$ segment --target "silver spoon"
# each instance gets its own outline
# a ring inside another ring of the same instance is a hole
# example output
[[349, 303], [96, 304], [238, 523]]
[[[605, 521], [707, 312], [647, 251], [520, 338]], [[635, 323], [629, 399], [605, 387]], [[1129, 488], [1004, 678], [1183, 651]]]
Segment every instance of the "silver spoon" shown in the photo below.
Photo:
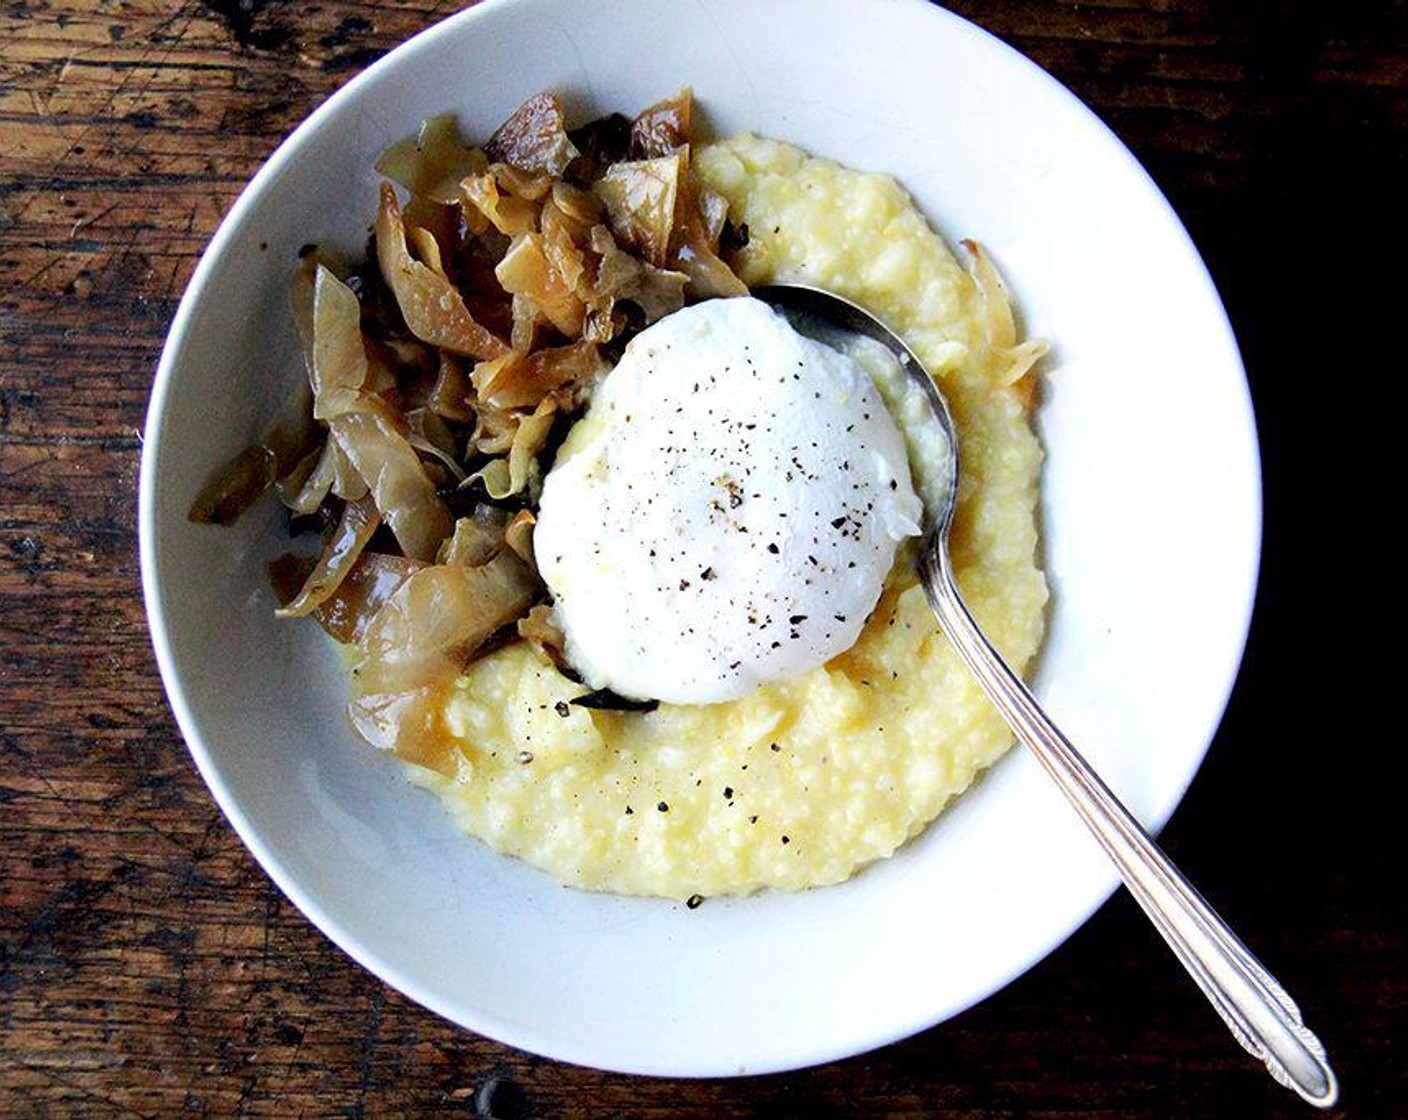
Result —
[[963, 603], [953, 572], [947, 542], [954, 511], [959, 466], [956, 433], [947, 404], [930, 374], [900, 338], [864, 309], [833, 293], [803, 284], [778, 283], [756, 289], [751, 293], [784, 312], [799, 331], [825, 336], [827, 327], [876, 339], [892, 351], [913, 382], [922, 386], [932, 414], [948, 438], [950, 483], [939, 508], [925, 508], [925, 532], [917, 567], [930, 604], [948, 638], [1008, 724], [1056, 782], [1115, 865], [1129, 890], [1246, 1051], [1264, 1061], [1273, 1078], [1319, 1108], [1328, 1108], [1337, 1101], [1338, 1084], [1318, 1038], [1303, 1025], [1301, 1013], [1291, 998], [1168, 860], [1134, 818], [1049, 719], [1030, 692], [985, 637]]

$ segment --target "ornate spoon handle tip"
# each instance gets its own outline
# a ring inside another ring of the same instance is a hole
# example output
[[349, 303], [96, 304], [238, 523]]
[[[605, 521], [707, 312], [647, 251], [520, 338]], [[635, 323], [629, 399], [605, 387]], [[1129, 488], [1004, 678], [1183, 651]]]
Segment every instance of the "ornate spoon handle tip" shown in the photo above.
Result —
[[1338, 1098], [1338, 1084], [1319, 1039], [1304, 1026], [1300, 1011], [1284, 990], [1168, 860], [1134, 818], [1059, 731], [979, 629], [961, 600], [945, 545], [939, 541], [925, 552], [920, 569], [930, 604], [957, 651], [1020, 740], [1035, 754], [1113, 861], [1127, 887], [1243, 1047], [1265, 1063], [1273, 1078], [1317, 1107], [1330, 1108]]

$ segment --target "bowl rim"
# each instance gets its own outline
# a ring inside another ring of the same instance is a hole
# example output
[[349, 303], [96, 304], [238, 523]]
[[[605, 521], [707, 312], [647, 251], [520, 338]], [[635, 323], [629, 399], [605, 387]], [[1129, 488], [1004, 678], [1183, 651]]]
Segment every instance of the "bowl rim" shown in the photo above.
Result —
[[[371, 949], [355, 931], [332, 914], [286, 865], [222, 780], [177, 669], [165, 606], [157, 526], [157, 464], [177, 367], [206, 288], [257, 201], [297, 156], [303, 141], [386, 70], [404, 65], [443, 36], [454, 35], [509, 8], [529, 7], [543, 0], [485, 0], [429, 25], [362, 71], [316, 107], [275, 149], [241, 191], [203, 251], [173, 317], [157, 367], [144, 423], [138, 494], [138, 535], [142, 590], [154, 654], [171, 710], [202, 779], [237, 835], [277, 887], [313, 925], [373, 976], [450, 1022], [519, 1049], [577, 1065], [623, 1073], [696, 1078], [760, 1074], [798, 1069], [869, 1052], [940, 1024], [998, 992], [1056, 951], [1099, 910], [1121, 884], [1113, 868], [1070, 923], [1056, 929], [1034, 953], [1012, 963], [969, 997], [930, 1009], [931, 1013], [841, 1045], [822, 1046], [744, 1070], [682, 1055], [675, 1064], [643, 1066], [603, 1060], [587, 1047], [559, 1038], [545, 1038], [517, 1021], [451, 1002]], [[1264, 503], [1260, 449], [1254, 407], [1235, 333], [1211, 276], [1188, 231], [1154, 179], [1112, 129], [1060, 81], [1013, 46], [969, 20], [926, 0], [883, 0], [889, 7], [919, 10], [985, 50], [1005, 53], [1044, 84], [1048, 95], [1082, 117], [1143, 184], [1187, 256], [1219, 317], [1204, 329], [1216, 329], [1237, 371], [1249, 434], [1255, 518], [1249, 568], [1241, 574], [1243, 614], [1228, 626], [1229, 648], [1237, 651], [1217, 699], [1215, 718], [1176, 785], [1164, 790], [1161, 809], [1143, 822], [1149, 834], [1157, 836], [1185, 796], [1215, 738], [1241, 670], [1254, 611], [1264, 537]]]

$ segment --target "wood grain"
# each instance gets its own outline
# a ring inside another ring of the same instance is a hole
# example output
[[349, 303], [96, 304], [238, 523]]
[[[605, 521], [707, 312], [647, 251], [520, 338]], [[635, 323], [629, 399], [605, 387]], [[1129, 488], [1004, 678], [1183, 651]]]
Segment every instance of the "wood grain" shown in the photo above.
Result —
[[[1182, 1115], [1280, 1115], [1300, 1110], [1233, 1046], [1126, 899], [1118, 896], [1063, 949], [1005, 991], [950, 1023], [873, 1054], [803, 1072], [737, 1081], [686, 1082], [620, 1077], [541, 1060], [449, 1026], [358, 969], [292, 908], [243, 849], [202, 786], [170, 717], [148, 647], [136, 559], [135, 488], [143, 413], [163, 335], [202, 248], [245, 181], [302, 117], [360, 68], [452, 10], [442, 4], [258, 0], [0, 0], [0, 1093], [0, 1115], [254, 1114], [363, 1116], [432, 1111], [501, 1116]], [[1402, 224], [1408, 78], [1405, 4], [966, 1], [953, 6], [1033, 57], [1088, 101], [1143, 160], [1188, 224], [1222, 290], [1247, 358], [1266, 457], [1267, 547], [1256, 621], [1244, 674], [1208, 762], [1164, 839], [1173, 854], [1293, 990], [1336, 1058], [1347, 1115], [1408, 1115], [1403, 813], [1377, 813], [1383, 733], [1343, 722], [1355, 706], [1350, 673], [1323, 651], [1348, 629], [1314, 608], [1306, 590], [1322, 565], [1340, 607], [1376, 618], [1389, 561], [1363, 553], [1372, 527], [1353, 504], [1373, 440], [1342, 441], [1326, 456], [1310, 452], [1317, 423], [1343, 428], [1401, 375], [1401, 279], [1381, 288], [1364, 271]], [[1313, 554], [1303, 547], [1309, 502], [1330, 501]]]

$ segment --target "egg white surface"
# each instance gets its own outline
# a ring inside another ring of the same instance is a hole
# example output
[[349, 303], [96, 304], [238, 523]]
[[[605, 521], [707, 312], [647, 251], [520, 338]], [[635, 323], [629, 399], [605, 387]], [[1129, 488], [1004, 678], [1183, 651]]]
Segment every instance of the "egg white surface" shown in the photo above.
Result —
[[567, 658], [589, 683], [627, 696], [702, 705], [734, 699], [769, 681], [799, 676], [852, 646], [874, 607], [900, 541], [919, 532], [921, 509], [911, 478], [904, 441], [867, 371], [853, 358], [796, 332], [784, 317], [759, 300], [743, 297], [702, 302], [672, 314], [639, 334], [596, 392], [588, 413], [572, 431], [545, 482], [535, 532], [535, 553], [567, 640]]

